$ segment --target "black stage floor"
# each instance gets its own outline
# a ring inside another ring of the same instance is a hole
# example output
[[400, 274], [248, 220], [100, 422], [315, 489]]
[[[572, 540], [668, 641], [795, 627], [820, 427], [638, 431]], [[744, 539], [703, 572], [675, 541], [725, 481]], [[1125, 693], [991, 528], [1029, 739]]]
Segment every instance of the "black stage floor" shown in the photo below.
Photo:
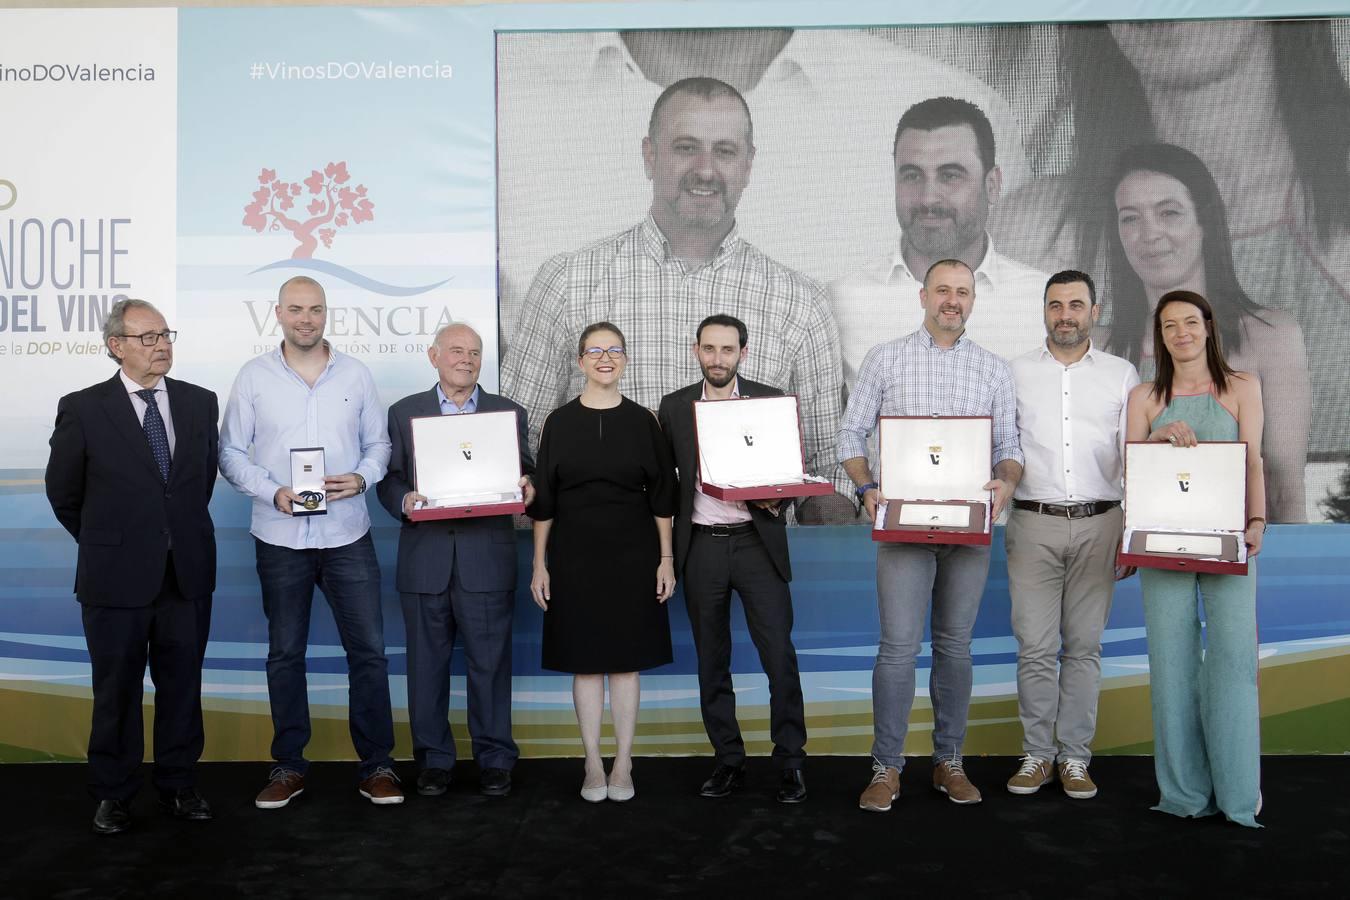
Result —
[[[517, 766], [514, 794], [502, 800], [480, 796], [473, 765], [461, 765], [447, 795], [376, 808], [358, 797], [353, 764], [315, 764], [304, 795], [283, 810], [259, 811], [251, 804], [269, 769], [262, 763], [202, 765], [198, 782], [217, 814], [211, 823], [178, 822], [159, 811], [148, 786], [136, 801], [134, 830], [106, 838], [89, 832], [94, 805], [84, 793], [85, 767], [77, 764], [0, 765], [6, 815], [0, 834], [0, 896], [78, 898], [343, 897], [758, 897], [811, 898], [892, 897], [915, 890], [937, 897], [1350, 897], [1350, 761], [1343, 757], [1272, 757], [1263, 761], [1264, 830], [1249, 830], [1217, 819], [1183, 820], [1148, 810], [1155, 797], [1151, 758], [1098, 758], [1091, 769], [1102, 791], [1093, 801], [1069, 801], [1055, 784], [1030, 797], [1014, 797], [1002, 787], [1017, 761], [1009, 758], [968, 758], [967, 770], [986, 797], [981, 805], [960, 808], [929, 787], [930, 762], [912, 759], [902, 777], [902, 796], [889, 814], [862, 813], [856, 804], [870, 776], [869, 759], [830, 757], [809, 760], [807, 802], [790, 808], [773, 802], [774, 778], [767, 759], [753, 759], [745, 789], [725, 800], [701, 800], [694, 791], [712, 767], [709, 759], [639, 759], [635, 766], [636, 800], [588, 805], [578, 797], [582, 771], [580, 760], [525, 760]], [[406, 764], [401, 772], [410, 784], [416, 773]]]

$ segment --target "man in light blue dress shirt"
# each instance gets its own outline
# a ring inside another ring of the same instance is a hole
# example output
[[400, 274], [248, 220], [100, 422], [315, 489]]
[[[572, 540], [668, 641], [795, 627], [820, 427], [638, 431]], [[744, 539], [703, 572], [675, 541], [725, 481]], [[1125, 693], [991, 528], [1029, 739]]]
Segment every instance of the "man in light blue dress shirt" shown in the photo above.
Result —
[[[862, 810], [887, 812], [898, 795], [904, 743], [915, 693], [915, 668], [930, 607], [933, 657], [928, 689], [933, 709], [933, 786], [958, 804], [979, 803], [982, 795], [965, 774], [961, 755], [972, 688], [971, 636], [989, 568], [990, 546], [889, 543], [877, 548], [877, 582], [881, 637], [873, 673], [874, 777], [859, 799]], [[967, 338], [964, 329], [975, 303], [975, 278], [967, 262], [947, 258], [931, 264], [920, 291], [923, 324], [910, 334], [873, 347], [864, 358], [838, 437], [838, 456], [871, 520], [881, 498], [867, 455], [867, 437], [876, 429], [880, 416], [988, 416], [992, 419], [991, 479], [983, 488], [993, 493], [992, 523], [1010, 499], [1022, 473], [1023, 454], [1018, 443], [1014, 381], [1007, 363]]]
[[[254, 804], [260, 808], [281, 808], [303, 791], [308, 762], [302, 754], [311, 734], [304, 664], [314, 587], [319, 586], [333, 612], [349, 666], [349, 727], [360, 762], [360, 794], [376, 804], [402, 803], [404, 797], [392, 768], [393, 726], [381, 613], [380, 578], [365, 500], [356, 498], [385, 475], [391, 447], [373, 378], [364, 364], [335, 350], [323, 339], [327, 305], [323, 288], [311, 278], [298, 276], [282, 284], [275, 312], [285, 339], [277, 349], [247, 362], [237, 377], [226, 408], [221, 436], [220, 471], [235, 488], [253, 498], [251, 526], [270, 645], [266, 668], [274, 732], [271, 750], [276, 764]], [[291, 485], [291, 449], [313, 447], [324, 448], [326, 515], [295, 517], [291, 511], [301, 500]]]

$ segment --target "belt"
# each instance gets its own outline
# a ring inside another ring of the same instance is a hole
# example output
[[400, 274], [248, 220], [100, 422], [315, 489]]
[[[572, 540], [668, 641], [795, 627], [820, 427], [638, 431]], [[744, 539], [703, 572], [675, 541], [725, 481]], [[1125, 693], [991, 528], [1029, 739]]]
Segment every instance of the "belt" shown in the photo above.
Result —
[[1044, 503], [1030, 501], [1014, 500], [1012, 504], [1015, 508], [1069, 519], [1084, 518], [1102, 514], [1121, 506], [1120, 501], [1098, 501], [1075, 504], [1066, 504]]
[[715, 525], [708, 525], [693, 523], [692, 530], [718, 537], [724, 537], [748, 533], [754, 531], [754, 525], [750, 521], [732, 525], [721, 524]]

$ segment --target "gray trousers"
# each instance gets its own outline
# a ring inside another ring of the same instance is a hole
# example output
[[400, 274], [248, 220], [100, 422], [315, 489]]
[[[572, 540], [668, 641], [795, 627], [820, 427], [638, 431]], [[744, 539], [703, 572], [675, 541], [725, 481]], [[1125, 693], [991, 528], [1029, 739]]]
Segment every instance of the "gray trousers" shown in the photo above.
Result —
[[1114, 587], [1115, 550], [1122, 533], [1122, 511], [1118, 508], [1100, 515], [1072, 520], [1025, 510], [1012, 509], [1005, 534], [1012, 607], [1012, 628], [1018, 643], [1017, 677], [1019, 714], [1024, 730], [1023, 753], [1053, 762], [1070, 758], [1090, 761], [1096, 719], [1101, 672], [1101, 638], [1110, 610]]

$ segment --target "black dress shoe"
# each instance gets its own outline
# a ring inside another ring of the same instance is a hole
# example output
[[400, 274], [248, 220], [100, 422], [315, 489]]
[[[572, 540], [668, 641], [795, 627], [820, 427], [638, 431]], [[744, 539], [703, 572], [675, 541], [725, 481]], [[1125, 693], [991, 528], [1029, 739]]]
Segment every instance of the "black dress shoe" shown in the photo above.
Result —
[[450, 770], [443, 768], [426, 768], [420, 772], [417, 781], [417, 791], [420, 795], [429, 796], [438, 796], [446, 793], [450, 779]]
[[510, 794], [512, 786], [512, 776], [510, 770], [501, 768], [484, 768], [480, 774], [480, 790], [483, 795], [497, 797], [504, 797]]
[[807, 792], [802, 770], [798, 768], [789, 768], [782, 771], [780, 782], [780, 787], [775, 798], [781, 803], [798, 803], [805, 800]]
[[208, 803], [195, 787], [187, 787], [174, 790], [161, 792], [159, 802], [162, 808], [172, 813], [173, 817], [196, 821], [206, 821], [212, 819], [212, 812]]
[[130, 813], [128, 800], [104, 800], [99, 803], [93, 822], [93, 829], [96, 834], [116, 834], [127, 830], [130, 826]]
[[718, 764], [711, 775], [702, 785], [700, 789], [700, 796], [708, 798], [721, 798], [729, 795], [743, 784], [745, 776], [744, 767], [725, 764]]

